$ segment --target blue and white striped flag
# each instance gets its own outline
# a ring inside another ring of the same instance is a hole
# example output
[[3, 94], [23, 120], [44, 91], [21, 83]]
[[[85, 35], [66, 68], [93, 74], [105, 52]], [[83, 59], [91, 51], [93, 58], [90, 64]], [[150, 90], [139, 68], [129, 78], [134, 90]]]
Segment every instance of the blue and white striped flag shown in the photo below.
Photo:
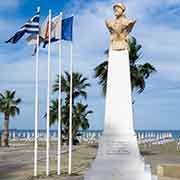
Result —
[[38, 6], [37, 11], [35, 16], [34, 16], [23, 25], [15, 34], [15, 35], [5, 42], [8, 43], [13, 43], [13, 44], [18, 42], [23, 36], [25, 33], [32, 34], [38, 34], [39, 32], [39, 25], [40, 13], [40, 9]]

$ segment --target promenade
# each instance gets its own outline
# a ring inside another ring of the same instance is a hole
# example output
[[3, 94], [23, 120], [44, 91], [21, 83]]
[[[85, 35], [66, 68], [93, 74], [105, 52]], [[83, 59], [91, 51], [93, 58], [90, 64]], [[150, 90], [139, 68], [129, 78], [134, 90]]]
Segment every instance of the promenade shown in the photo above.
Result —
[[[67, 177], [67, 167], [68, 159], [67, 148], [65, 145], [62, 150], [62, 165], [61, 169], [62, 175], [60, 178], [56, 174], [56, 170], [57, 166], [56, 165], [57, 161], [56, 157], [56, 152], [57, 144], [54, 142], [51, 143], [50, 159], [51, 169], [51, 173], [50, 177], [46, 178], [45, 173], [45, 143], [41, 142], [39, 145], [38, 160], [38, 174], [40, 176], [36, 179], [42, 180], [57, 180], [55, 179], [64, 180], [83, 180], [83, 174], [87, 169], [94, 158], [95, 158], [97, 147], [96, 145], [84, 144], [73, 147], [73, 154], [72, 169], [73, 173], [71, 177]], [[34, 180], [35, 178], [32, 177], [33, 173], [33, 142], [24, 142], [22, 141], [18, 143], [12, 142], [10, 144], [10, 148], [0, 148], [0, 174], [1, 180]], [[144, 157], [146, 162], [152, 166], [152, 171], [154, 175], [156, 172], [156, 166], [159, 164], [180, 164], [180, 153], [176, 149], [176, 142], [168, 142], [170, 143], [152, 145], [152, 147], [147, 147], [143, 145], [140, 145], [141, 153]], [[174, 180], [174, 178], [163, 177], [159, 180]]]

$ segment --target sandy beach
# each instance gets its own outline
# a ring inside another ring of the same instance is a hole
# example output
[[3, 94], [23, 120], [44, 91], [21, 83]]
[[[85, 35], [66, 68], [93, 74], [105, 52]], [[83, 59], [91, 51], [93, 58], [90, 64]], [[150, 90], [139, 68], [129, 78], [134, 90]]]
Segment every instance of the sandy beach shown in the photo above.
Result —
[[[62, 147], [62, 165], [61, 169], [62, 175], [61, 177], [56, 176], [56, 167], [57, 162], [56, 151], [57, 146], [56, 143], [51, 143], [51, 149], [50, 153], [51, 163], [50, 168], [51, 166], [51, 175], [47, 178], [45, 175], [45, 143], [39, 143], [38, 164], [38, 177], [33, 179], [33, 143], [18, 142], [20, 143], [11, 143], [9, 148], [0, 148], [0, 180], [32, 180], [36, 179], [43, 180], [53, 180], [57, 179], [64, 180], [83, 180], [83, 175], [84, 173], [90, 165], [91, 161], [95, 158], [97, 149], [97, 145], [91, 145], [85, 144], [79, 145], [74, 147], [73, 155], [72, 170], [73, 173], [71, 177], [67, 177], [67, 166], [68, 160], [67, 147]], [[142, 145], [140, 146], [141, 152], [145, 159], [146, 163], [151, 164], [153, 174], [156, 174], [156, 169], [157, 165], [162, 164], [180, 164], [180, 152], [177, 152], [175, 142], [159, 145], [154, 145], [150, 148], [145, 147]], [[173, 178], [163, 177], [159, 180], [176, 180]]]

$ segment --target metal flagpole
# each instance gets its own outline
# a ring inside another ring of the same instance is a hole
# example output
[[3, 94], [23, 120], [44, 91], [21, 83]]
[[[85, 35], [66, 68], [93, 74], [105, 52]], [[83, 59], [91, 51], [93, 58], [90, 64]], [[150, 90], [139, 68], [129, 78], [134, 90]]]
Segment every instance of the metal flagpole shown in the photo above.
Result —
[[62, 29], [62, 18], [63, 14], [61, 13], [60, 12], [59, 19], [60, 24], [59, 29], [60, 27], [59, 32], [60, 39], [59, 42], [59, 90], [58, 105], [58, 151], [57, 156], [58, 154], [57, 169], [57, 174], [60, 175], [61, 173], [61, 81], [62, 65], [62, 42], [61, 37], [62, 39], [61, 35]]
[[[35, 73], [35, 131], [34, 148], [34, 176], [37, 176], [37, 158], [38, 144], [37, 140], [38, 136], [38, 122], [39, 106], [39, 91], [38, 93], [39, 85], [38, 83], [39, 79], [39, 32], [37, 35], [37, 42], [36, 47], [37, 45], [36, 56]], [[40, 7], [38, 7], [37, 9], [38, 13], [40, 11]]]
[[49, 37], [48, 42], [48, 79], [47, 96], [47, 122], [46, 127], [47, 125], [46, 134], [47, 134], [46, 141], [46, 175], [49, 176], [49, 131], [50, 115], [50, 91], [51, 87], [50, 82], [51, 73], [50, 75], [51, 63], [51, 58], [50, 60], [51, 56], [51, 10], [49, 10], [49, 15], [48, 34]]
[[70, 49], [71, 53], [70, 51], [70, 97], [69, 112], [69, 161], [68, 174], [71, 175], [72, 171], [72, 114], [73, 116], [72, 111], [72, 104], [73, 106], [72, 102], [73, 88], [73, 59], [72, 55], [73, 51], [73, 45], [71, 41]]

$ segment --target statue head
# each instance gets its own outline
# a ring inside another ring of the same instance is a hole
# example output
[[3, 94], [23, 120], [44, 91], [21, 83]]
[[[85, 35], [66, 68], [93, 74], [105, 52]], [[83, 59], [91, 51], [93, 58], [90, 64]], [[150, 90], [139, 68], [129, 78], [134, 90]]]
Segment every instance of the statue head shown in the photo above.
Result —
[[123, 15], [126, 9], [125, 5], [122, 3], [117, 3], [113, 5], [114, 13], [116, 17], [117, 18], [118, 18]]

